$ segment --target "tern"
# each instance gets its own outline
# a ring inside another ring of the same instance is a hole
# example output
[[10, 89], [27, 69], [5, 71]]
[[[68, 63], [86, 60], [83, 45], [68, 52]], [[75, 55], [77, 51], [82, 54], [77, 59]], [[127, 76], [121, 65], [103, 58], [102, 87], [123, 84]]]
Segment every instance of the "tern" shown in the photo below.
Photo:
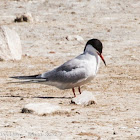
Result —
[[77, 87], [80, 94], [81, 94], [81, 91], [80, 86], [85, 84], [91, 81], [96, 75], [98, 71], [100, 63], [100, 57], [106, 66], [106, 63], [102, 54], [103, 46], [100, 40], [96, 39], [91, 39], [89, 40], [88, 40], [85, 46], [83, 53], [76, 57], [66, 62], [58, 67], [53, 69], [53, 70], [45, 72], [46, 73], [36, 75], [26, 76], [19, 76], [9, 77], [12, 78], [24, 80], [29, 80], [26, 82], [34, 82], [38, 83], [43, 84], [54, 86], [58, 88], [63, 90], [71, 88], [75, 97], [76, 97], [75, 90], [74, 88]]

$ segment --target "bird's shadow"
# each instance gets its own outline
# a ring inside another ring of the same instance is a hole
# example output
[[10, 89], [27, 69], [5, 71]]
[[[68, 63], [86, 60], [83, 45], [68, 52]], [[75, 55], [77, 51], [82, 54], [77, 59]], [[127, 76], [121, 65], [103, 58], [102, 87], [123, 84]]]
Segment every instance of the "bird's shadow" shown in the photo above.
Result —
[[5, 96], [7, 95], [3, 96], [0, 96], [0, 98], [8, 97], [9, 98], [24, 98], [22, 99], [27, 98], [32, 98], [45, 99], [72, 99], [72, 97], [48, 97], [40, 96], [30, 97], [18, 96], [10, 95], [12, 96], [9, 95]]
[[73, 97], [48, 97], [36, 96], [37, 97], [33, 97], [31, 98], [35, 98], [48, 99], [71, 99]]

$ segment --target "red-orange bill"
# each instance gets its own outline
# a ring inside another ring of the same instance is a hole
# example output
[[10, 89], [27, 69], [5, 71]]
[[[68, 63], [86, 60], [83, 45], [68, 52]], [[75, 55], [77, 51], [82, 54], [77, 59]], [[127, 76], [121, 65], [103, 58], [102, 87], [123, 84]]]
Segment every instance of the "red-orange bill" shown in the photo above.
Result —
[[106, 63], [102, 54], [99, 54], [99, 55], [104, 63], [106, 67]]

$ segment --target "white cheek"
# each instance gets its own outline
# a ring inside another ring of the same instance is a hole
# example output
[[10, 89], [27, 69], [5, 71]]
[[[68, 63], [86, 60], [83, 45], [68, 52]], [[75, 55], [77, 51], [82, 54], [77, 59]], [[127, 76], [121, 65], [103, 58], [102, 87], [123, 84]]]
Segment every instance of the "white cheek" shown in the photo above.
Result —
[[95, 48], [91, 45], [87, 45], [85, 51], [86, 52], [90, 53], [91, 54], [95, 54], [96, 53], [97, 55], [97, 52]]

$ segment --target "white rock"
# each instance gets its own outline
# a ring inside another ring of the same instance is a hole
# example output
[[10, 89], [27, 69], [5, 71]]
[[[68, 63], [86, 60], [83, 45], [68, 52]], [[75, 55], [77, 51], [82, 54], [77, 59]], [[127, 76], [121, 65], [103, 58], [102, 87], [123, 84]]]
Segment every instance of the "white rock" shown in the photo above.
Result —
[[80, 36], [78, 35], [70, 35], [65, 38], [69, 41], [73, 41], [76, 40], [80, 42], [85, 40]]
[[26, 106], [22, 109], [22, 113], [32, 113], [40, 115], [43, 115], [53, 113], [57, 111], [61, 111], [62, 110], [60, 106], [51, 104], [49, 103], [32, 103], [25, 105]]
[[71, 103], [73, 103], [79, 105], [83, 105], [87, 106], [92, 104], [96, 104], [97, 103], [95, 98], [93, 94], [91, 92], [87, 91], [83, 91], [82, 93], [74, 98], [72, 98]]
[[31, 13], [25, 13], [23, 16], [23, 18], [27, 19], [27, 22], [33, 22], [33, 18]]
[[84, 39], [80, 36], [76, 35], [75, 37], [77, 41], [84, 41]]
[[1, 26], [0, 29], [0, 59], [3, 60], [20, 60], [22, 56], [22, 49], [19, 35], [13, 30], [10, 29], [6, 26]]

